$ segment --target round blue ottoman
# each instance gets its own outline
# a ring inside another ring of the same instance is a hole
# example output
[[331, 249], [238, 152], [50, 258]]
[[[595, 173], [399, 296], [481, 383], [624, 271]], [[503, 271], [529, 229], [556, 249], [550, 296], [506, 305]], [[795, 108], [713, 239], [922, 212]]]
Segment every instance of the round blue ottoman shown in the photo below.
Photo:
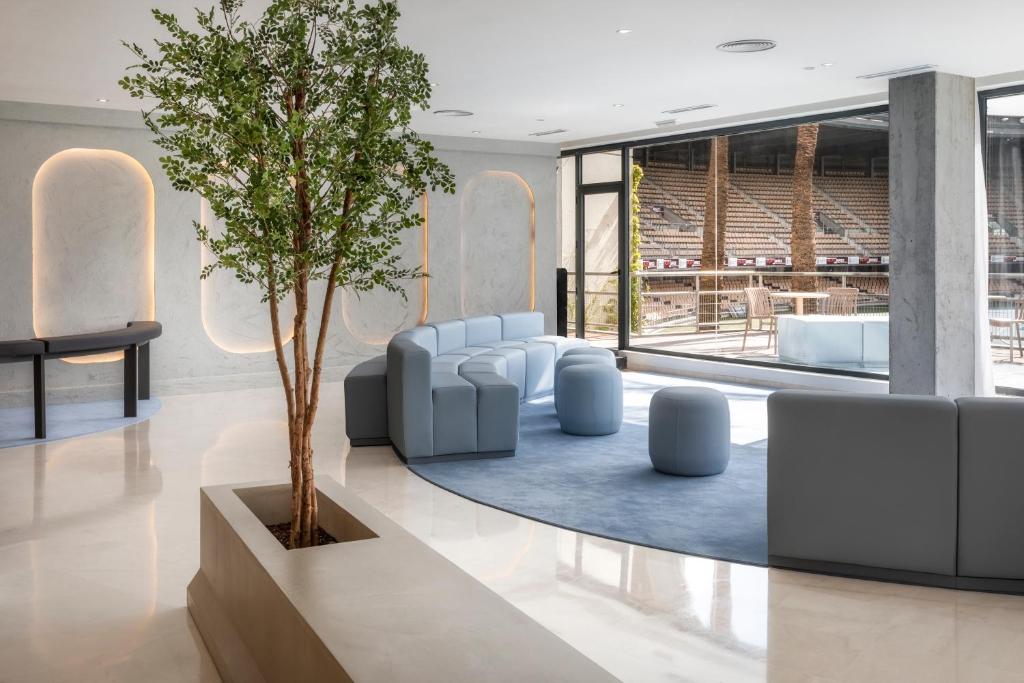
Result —
[[722, 393], [709, 388], [693, 387], [671, 387], [658, 390], [652, 398], [649, 411], [649, 454], [653, 467], [661, 473], [685, 476], [705, 476], [719, 474], [725, 470], [730, 458], [730, 418], [728, 401]]
[[614, 368], [616, 367], [613, 353], [609, 356], [589, 354], [579, 354], [569, 355], [567, 351], [562, 357], [558, 359], [555, 365], [553, 386], [554, 390], [556, 412], [558, 408], [559, 386], [559, 377], [563, 369], [574, 366], [589, 364], [596, 364]]
[[621, 373], [615, 368], [597, 362], [567, 366], [562, 369], [556, 396], [557, 412], [562, 431], [568, 434], [584, 436], [608, 435], [618, 432], [622, 424], [623, 410], [623, 391]]
[[562, 357], [573, 356], [594, 356], [603, 357], [615, 362], [615, 354], [609, 349], [601, 347], [585, 346], [580, 347], [575, 347], [565, 351]]

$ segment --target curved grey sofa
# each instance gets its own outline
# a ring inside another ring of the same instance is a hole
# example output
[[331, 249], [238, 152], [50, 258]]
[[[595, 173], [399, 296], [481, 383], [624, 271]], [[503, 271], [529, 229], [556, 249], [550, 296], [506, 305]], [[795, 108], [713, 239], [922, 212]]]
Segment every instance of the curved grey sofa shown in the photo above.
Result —
[[399, 455], [408, 462], [508, 456], [513, 455], [518, 441], [518, 403], [552, 391], [555, 361], [568, 349], [588, 342], [544, 334], [544, 314], [531, 312], [477, 317], [433, 323], [399, 333], [389, 342], [386, 361], [387, 387], [387, 434]]
[[1024, 398], [962, 398], [955, 401], [933, 396], [871, 395], [786, 390], [774, 393], [768, 399], [768, 563], [774, 566], [877, 579], [959, 588], [1024, 593], [1024, 498]]

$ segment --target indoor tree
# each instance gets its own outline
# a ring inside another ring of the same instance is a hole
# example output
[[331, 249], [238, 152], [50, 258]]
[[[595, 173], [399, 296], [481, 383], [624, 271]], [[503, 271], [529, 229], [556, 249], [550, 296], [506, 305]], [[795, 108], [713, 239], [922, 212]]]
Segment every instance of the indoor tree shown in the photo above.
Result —
[[[156, 10], [152, 13], [167, 35], [157, 40], [153, 57], [136, 44], [127, 45], [140, 61], [119, 84], [133, 96], [144, 100], [143, 119], [165, 152], [160, 161], [174, 188], [200, 194], [224, 225], [223, 233], [213, 235], [207, 226], [194, 222], [196, 234], [215, 259], [201, 274], [205, 278], [215, 268], [230, 269], [240, 281], [260, 286], [269, 309], [275, 353], [287, 403], [292, 491], [290, 546], [303, 547], [316, 544], [318, 527], [311, 440], [335, 293], [340, 286], [362, 293], [378, 286], [402, 294], [401, 281], [423, 274], [403, 266], [396, 251], [404, 231], [422, 224], [413, 204], [428, 189], [454, 192], [454, 177], [410, 126], [412, 110], [429, 106], [430, 88], [425, 57], [402, 45], [396, 35], [399, 11], [395, 2], [342, 0], [272, 0], [256, 21], [243, 18], [243, 0], [222, 0], [207, 12], [197, 10], [195, 31], [184, 26], [174, 15]], [[290, 294], [295, 308], [290, 364], [285, 350], [279, 305]]]

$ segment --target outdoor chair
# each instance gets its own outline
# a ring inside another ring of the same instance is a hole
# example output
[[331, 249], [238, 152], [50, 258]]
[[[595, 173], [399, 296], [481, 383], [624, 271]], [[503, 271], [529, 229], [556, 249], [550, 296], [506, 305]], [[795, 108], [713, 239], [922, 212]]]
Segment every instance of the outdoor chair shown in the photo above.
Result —
[[990, 317], [989, 321], [990, 327], [993, 331], [997, 329], [1004, 329], [1009, 331], [1010, 362], [1012, 363], [1014, 358], [1014, 341], [1016, 340], [1017, 346], [1023, 360], [1024, 358], [1024, 342], [1022, 342], [1021, 327], [1024, 323], [1024, 299], [1016, 299], [1013, 303], [1012, 316], [1007, 318], [996, 318]]
[[826, 290], [829, 296], [824, 302], [824, 314], [845, 316], [850, 315], [856, 315], [857, 311], [857, 303], [859, 291], [856, 287], [833, 287]]
[[758, 323], [757, 331], [764, 331], [766, 321], [768, 334], [768, 348], [772, 349], [773, 339], [777, 346], [777, 319], [769, 293], [768, 287], [753, 287], [744, 289], [746, 300], [746, 319], [743, 340], [741, 350], [745, 350], [748, 334], [753, 328], [753, 321]]

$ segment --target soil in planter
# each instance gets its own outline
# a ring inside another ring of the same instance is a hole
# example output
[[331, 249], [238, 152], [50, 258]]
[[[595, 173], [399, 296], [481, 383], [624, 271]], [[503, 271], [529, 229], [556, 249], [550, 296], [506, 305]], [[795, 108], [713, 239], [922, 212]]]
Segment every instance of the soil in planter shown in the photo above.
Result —
[[[266, 527], [285, 548], [289, 549], [289, 541], [291, 526], [291, 522], [285, 522], [280, 524], [268, 525]], [[327, 532], [321, 527], [317, 527], [317, 537], [319, 546], [338, 543], [337, 539]]]

